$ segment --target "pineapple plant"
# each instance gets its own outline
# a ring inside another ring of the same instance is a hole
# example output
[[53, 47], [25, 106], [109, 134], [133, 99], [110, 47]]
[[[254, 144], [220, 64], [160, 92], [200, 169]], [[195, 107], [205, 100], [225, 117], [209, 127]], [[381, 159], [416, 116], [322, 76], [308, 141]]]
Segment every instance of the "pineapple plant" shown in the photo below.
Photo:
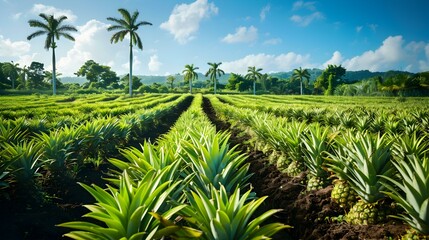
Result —
[[277, 138], [280, 150], [288, 156], [290, 163], [285, 171], [289, 176], [297, 176], [305, 170], [305, 166], [303, 162], [303, 151], [301, 141], [301, 137], [306, 129], [307, 125], [305, 122], [298, 122], [294, 121], [294, 122], [289, 123], [286, 127], [277, 129], [277, 134], [275, 135]]
[[[420, 234], [429, 235], [429, 157], [421, 157], [414, 155], [409, 155], [408, 159], [403, 159], [398, 161], [394, 161], [393, 164], [399, 173], [397, 178], [390, 176], [383, 176], [384, 179], [389, 180], [383, 183], [389, 191], [385, 191], [384, 193], [394, 200], [397, 204], [405, 210], [405, 213], [393, 217], [403, 220], [412, 228]], [[409, 239], [415, 239], [410, 237]]]
[[195, 190], [186, 193], [188, 197], [189, 202], [188, 206], [180, 210], [185, 219], [191, 227], [199, 228], [203, 233], [201, 239], [214, 240], [220, 239], [224, 240], [265, 239], [270, 239], [270, 237], [279, 231], [286, 228], [290, 228], [290, 226], [279, 223], [271, 223], [262, 225], [268, 218], [281, 210], [279, 209], [272, 209], [258, 216], [255, 213], [267, 197], [255, 198], [250, 190], [242, 194], [239, 187], [237, 188], [230, 194], [221, 184], [219, 189], [211, 186], [211, 195], [206, 195], [206, 193], [200, 189], [196, 188]]
[[303, 161], [308, 170], [309, 170], [307, 188], [308, 191], [321, 189], [325, 187], [329, 184], [328, 177], [329, 175], [326, 169], [325, 162], [325, 155], [327, 151], [329, 151], [330, 147], [335, 135], [330, 133], [328, 127], [322, 127], [318, 124], [313, 124], [308, 126], [308, 130], [305, 135], [302, 135], [301, 139], [303, 144], [303, 148], [304, 156]]
[[408, 158], [408, 157], [413, 155], [422, 158], [427, 155], [429, 150], [429, 146], [428, 137], [424, 135], [418, 136], [416, 132], [411, 133], [413, 134], [408, 135], [404, 135], [400, 137], [396, 136], [393, 136], [395, 141], [394, 141], [392, 150], [393, 156], [397, 161], [401, 161]]
[[151, 170], [138, 182], [134, 182], [125, 170], [120, 179], [118, 188], [108, 186], [106, 190], [96, 185], [89, 186], [81, 183], [80, 185], [94, 197], [97, 203], [85, 206], [90, 212], [83, 216], [94, 219], [98, 223], [93, 223], [93, 221], [73, 221], [60, 224], [57, 226], [76, 229], [64, 235], [72, 239], [160, 239], [164, 234], [161, 230], [159, 220], [149, 212], [156, 212], [162, 215], [164, 219], [169, 219], [175, 216], [178, 211], [186, 206], [182, 204], [175, 207], [168, 206], [167, 200], [169, 196], [181, 182], [179, 181], [162, 181], [168, 173], [167, 169], [159, 171]]
[[385, 196], [383, 192], [386, 188], [383, 183], [386, 182], [386, 177], [391, 177], [395, 174], [395, 170], [391, 162], [391, 141], [388, 141], [385, 135], [372, 135], [368, 133], [358, 133], [355, 137], [355, 133], [348, 132], [343, 140], [339, 141], [339, 149], [335, 149], [334, 154], [329, 154], [331, 161], [329, 165], [333, 172], [337, 173], [340, 178], [344, 179], [357, 194], [359, 198], [358, 202], [354, 204], [350, 211], [346, 216], [346, 221], [353, 224], [372, 224], [383, 221], [386, 215], [381, 209], [383, 208], [378, 204]]

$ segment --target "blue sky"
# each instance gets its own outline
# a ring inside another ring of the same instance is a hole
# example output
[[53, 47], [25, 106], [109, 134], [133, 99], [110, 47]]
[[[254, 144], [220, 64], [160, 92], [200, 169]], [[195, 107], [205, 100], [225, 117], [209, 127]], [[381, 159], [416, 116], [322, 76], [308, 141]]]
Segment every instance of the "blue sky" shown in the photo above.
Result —
[[154, 26], [143, 26], [138, 32], [143, 41], [144, 51], [134, 50], [134, 73], [141, 75], [165, 75], [180, 73], [186, 64], [195, 64], [204, 74], [208, 68], [207, 62], [222, 62], [221, 68], [226, 72], [245, 73], [249, 65], [264, 68], [263, 72], [289, 71], [299, 67], [310, 68], [324, 68], [328, 64], [340, 64], [348, 70], [368, 70], [372, 71], [405, 70], [413, 72], [429, 71], [429, 0], [339, 0], [299, 1], [277, 0], [266, 1], [258, 0], [69, 0], [0, 0], [0, 62], [13, 61], [23, 66], [35, 61], [44, 63], [47, 70], [51, 69], [51, 53], [43, 49], [44, 37], [39, 37], [27, 42], [26, 37], [37, 29], [29, 28], [28, 20], [41, 18], [37, 15], [42, 12], [49, 14], [69, 16], [68, 23], [77, 27], [80, 32], [73, 34], [77, 41], [73, 42], [66, 39], [59, 39], [57, 51], [57, 70], [65, 76], [72, 76], [86, 60], [92, 59], [101, 64], [110, 66], [119, 74], [128, 73], [128, 43], [124, 41], [117, 44], [110, 44], [110, 34], [106, 29], [109, 24], [107, 17], [119, 17], [118, 8], [125, 8], [132, 12], [136, 10], [140, 12], [140, 20], [151, 22]]

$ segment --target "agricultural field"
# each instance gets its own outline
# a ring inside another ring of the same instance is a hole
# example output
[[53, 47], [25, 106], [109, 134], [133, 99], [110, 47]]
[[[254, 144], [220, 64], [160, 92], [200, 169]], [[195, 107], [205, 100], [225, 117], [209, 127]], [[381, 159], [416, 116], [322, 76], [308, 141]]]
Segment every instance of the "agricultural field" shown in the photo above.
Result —
[[118, 93], [65, 96], [0, 96], [0, 198], [2, 239], [60, 239], [62, 235], [75, 239], [256, 239], [263, 237], [278, 239], [426, 239], [429, 234], [429, 99], [424, 98], [242, 95], [150, 94], [128, 97]]

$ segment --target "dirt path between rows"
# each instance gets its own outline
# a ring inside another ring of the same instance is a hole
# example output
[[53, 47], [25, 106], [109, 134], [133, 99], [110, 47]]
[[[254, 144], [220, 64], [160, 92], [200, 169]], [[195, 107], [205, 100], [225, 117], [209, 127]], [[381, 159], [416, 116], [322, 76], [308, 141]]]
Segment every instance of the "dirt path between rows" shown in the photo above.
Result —
[[266, 155], [262, 152], [253, 150], [249, 151], [249, 147], [245, 143], [249, 140], [249, 136], [245, 134], [239, 129], [235, 128], [231, 129], [229, 123], [219, 120], [209, 100], [203, 97], [203, 109], [218, 131], [227, 131], [231, 132], [231, 136], [230, 140], [232, 145], [239, 145], [238, 149], [248, 153], [247, 161], [251, 164], [249, 171], [254, 174], [249, 180], [258, 196], [269, 196], [265, 201], [264, 210], [273, 209], [283, 209], [283, 211], [276, 215], [272, 220], [293, 226], [293, 228], [276, 235], [273, 239], [322, 239], [326, 240], [341, 239], [399, 239], [401, 235], [405, 234], [406, 225], [402, 224], [397, 224], [392, 221], [388, 223], [384, 224], [364, 226], [356, 225], [351, 225], [344, 222], [339, 222], [335, 221], [336, 217], [345, 213], [337, 204], [331, 202], [331, 196], [332, 186], [317, 191], [305, 192], [305, 187], [302, 183], [304, 175], [298, 177], [292, 178], [277, 170], [277, 168], [269, 163]]

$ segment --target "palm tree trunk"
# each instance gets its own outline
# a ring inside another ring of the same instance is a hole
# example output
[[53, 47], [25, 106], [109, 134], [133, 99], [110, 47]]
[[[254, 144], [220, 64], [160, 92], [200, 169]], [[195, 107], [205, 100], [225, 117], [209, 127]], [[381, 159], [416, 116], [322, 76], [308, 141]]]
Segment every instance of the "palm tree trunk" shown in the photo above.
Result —
[[256, 95], [256, 82], [254, 79], [253, 84], [253, 95]]
[[192, 94], [192, 78], [190, 78], [190, 94]]
[[131, 98], [132, 96], [132, 82], [133, 84], [132, 77], [132, 64], [133, 66], [132, 62], [133, 60], [132, 43], [132, 39], [131, 37], [130, 44], [130, 52], [129, 67], [130, 71], [129, 76], [129, 94]]
[[302, 77], [300, 80], [300, 95], [303, 95], [303, 90], [302, 81]]
[[53, 67], [52, 72], [52, 79], [53, 91], [53, 95], [56, 95], [56, 66], [55, 49], [55, 42], [53, 38], [52, 47], [52, 63]]
[[214, 94], [216, 94], [216, 90], [217, 82], [216, 84], [217, 80], [215, 77], [214, 82]]

